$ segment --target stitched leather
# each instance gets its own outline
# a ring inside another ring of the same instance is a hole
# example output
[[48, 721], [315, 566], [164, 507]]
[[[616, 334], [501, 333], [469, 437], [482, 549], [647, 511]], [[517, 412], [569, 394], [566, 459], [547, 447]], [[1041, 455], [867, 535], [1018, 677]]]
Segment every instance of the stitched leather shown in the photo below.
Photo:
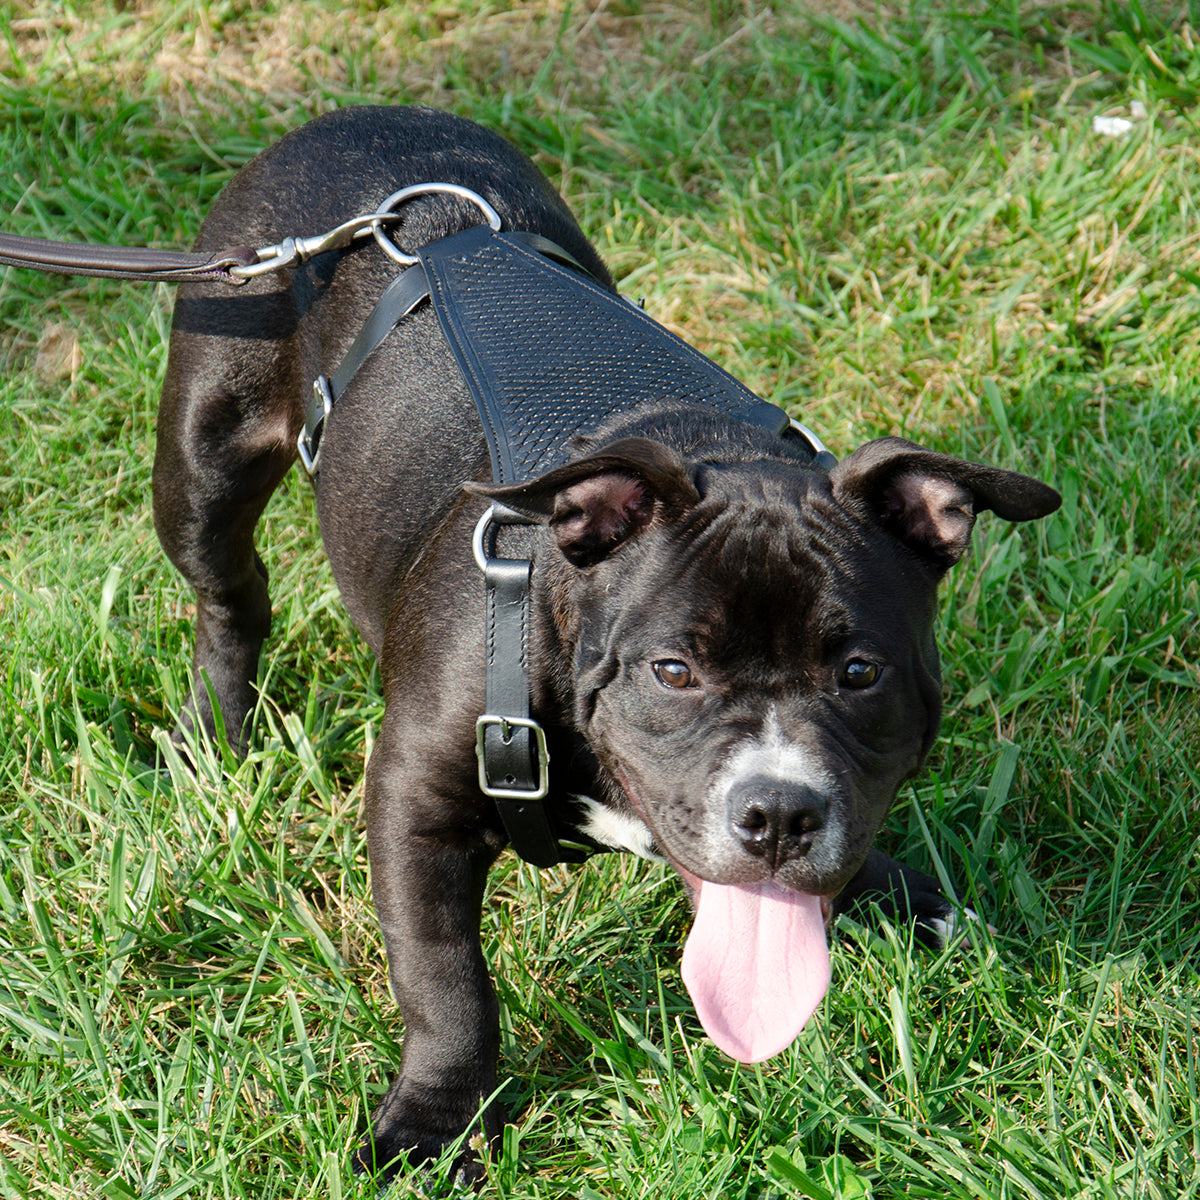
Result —
[[572, 438], [588, 431], [615, 411], [653, 401], [712, 411], [773, 429], [782, 435], [790, 423], [786, 414], [754, 393], [638, 309], [579, 272], [559, 265], [513, 236], [479, 226], [417, 250], [443, 331], [478, 404], [491, 456], [495, 482], [521, 483], [568, 461]]
[[171, 282], [184, 282], [216, 279], [230, 283], [245, 282], [229, 274], [230, 267], [251, 265], [258, 261], [257, 253], [249, 247], [238, 247], [211, 254], [64, 243], [46, 239], [0, 234], [0, 264], [37, 269], [44, 272]]

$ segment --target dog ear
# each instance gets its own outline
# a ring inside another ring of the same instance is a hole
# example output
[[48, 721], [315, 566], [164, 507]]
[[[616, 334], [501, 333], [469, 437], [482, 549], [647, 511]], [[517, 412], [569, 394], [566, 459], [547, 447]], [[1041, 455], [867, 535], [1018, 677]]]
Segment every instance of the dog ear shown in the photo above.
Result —
[[975, 515], [989, 509], [1004, 519], [1015, 522], [1044, 517], [1058, 509], [1062, 497], [1051, 487], [1024, 475], [935, 453], [900, 438], [886, 437], [865, 444], [836, 466], [830, 475], [835, 497], [844, 507], [870, 517], [944, 571], [962, 558], [968, 547]]
[[632, 536], [654, 523], [673, 520], [697, 502], [698, 494], [683, 457], [662, 444], [643, 438], [625, 438], [524, 484], [499, 486], [468, 482], [463, 485], [468, 491], [497, 501], [536, 522], [548, 525], [565, 557], [576, 567], [586, 567], [601, 560]]

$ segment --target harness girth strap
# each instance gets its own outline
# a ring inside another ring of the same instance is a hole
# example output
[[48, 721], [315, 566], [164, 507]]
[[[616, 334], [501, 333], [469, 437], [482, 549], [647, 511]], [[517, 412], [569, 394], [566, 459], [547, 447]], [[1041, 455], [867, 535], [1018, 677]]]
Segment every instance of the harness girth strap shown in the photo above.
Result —
[[301, 458], [310, 476], [318, 473], [320, 462], [320, 441], [325, 421], [337, 401], [363, 364], [385, 339], [398, 322], [430, 295], [424, 272], [418, 265], [408, 268], [387, 287], [338, 366], [331, 376], [317, 376], [307, 406], [305, 423], [298, 439], [298, 447]]
[[528, 671], [529, 632], [531, 615], [532, 531], [524, 524], [513, 527], [506, 537], [505, 552], [519, 557], [488, 556], [484, 572], [486, 605], [486, 714], [476, 727], [481, 785], [493, 798], [512, 847], [521, 858], [539, 867], [583, 859], [584, 855], [560, 846], [550, 822], [545, 799], [548, 782], [543, 733], [530, 718], [530, 693]]

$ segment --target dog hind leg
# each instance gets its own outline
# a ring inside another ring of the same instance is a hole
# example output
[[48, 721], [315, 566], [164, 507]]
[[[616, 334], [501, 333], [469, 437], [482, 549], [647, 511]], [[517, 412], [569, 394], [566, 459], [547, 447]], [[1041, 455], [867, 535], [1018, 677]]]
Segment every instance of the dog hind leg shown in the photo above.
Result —
[[299, 382], [289, 349], [296, 322], [290, 294], [277, 283], [254, 283], [232, 296], [215, 292], [215, 284], [180, 290], [159, 416], [154, 474], [154, 519], [164, 551], [196, 591], [196, 607], [192, 694], [181, 720], [184, 728], [197, 723], [212, 737], [217, 727], [209, 691], [215, 697], [229, 741], [241, 753], [246, 749], [247, 718], [254, 704], [259, 654], [271, 621], [266, 569], [254, 547], [254, 529], [267, 501], [296, 456], [294, 439], [301, 419]]

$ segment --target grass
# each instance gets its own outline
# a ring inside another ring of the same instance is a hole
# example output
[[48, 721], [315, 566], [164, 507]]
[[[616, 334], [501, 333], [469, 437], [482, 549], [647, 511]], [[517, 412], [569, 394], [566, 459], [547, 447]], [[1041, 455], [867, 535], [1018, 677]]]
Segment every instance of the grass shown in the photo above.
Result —
[[[829, 997], [796, 1046], [763, 1068], [736, 1068], [702, 1037], [677, 975], [686, 906], [669, 872], [619, 858], [540, 873], [505, 858], [494, 873], [483, 935], [504, 1002], [503, 1090], [515, 1116], [482, 1193], [499, 1197], [1163, 1198], [1200, 1195], [1199, 893], [1200, 320], [1199, 59], [1186, 5], [1108, 0], [795, 4], [445, 0], [422, 8], [317, 0], [170, 4], [6, 4], [0, 12], [0, 198], [11, 233], [183, 247], [235, 168], [284, 130], [338, 103], [425, 100], [486, 122], [533, 153], [562, 189], [632, 296], [759, 391], [803, 416], [838, 453], [885, 432], [1055, 480], [1064, 510], [1035, 530], [985, 520], [944, 594], [942, 630], [948, 717], [929, 772], [904, 794], [882, 837], [888, 848], [943, 875], [991, 923], [940, 955], [914, 948], [907, 931], [842, 922]], [[0, 286], [0, 1081], [0, 1193], [7, 1197], [337, 1197], [374, 1194], [346, 1171], [347, 1155], [396, 1058], [400, 1034], [368, 899], [359, 778], [382, 712], [373, 663], [349, 626], [320, 553], [307, 486], [291, 477], [263, 523], [277, 609], [254, 753], [240, 765], [212, 747], [148, 772], [186, 684], [190, 595], [159, 554], [148, 510], [155, 407], [172, 297], [168, 289], [6, 272]], [[1093, 134], [1094, 115], [1129, 115], [1136, 100], [1147, 113], [1123, 139]]]

